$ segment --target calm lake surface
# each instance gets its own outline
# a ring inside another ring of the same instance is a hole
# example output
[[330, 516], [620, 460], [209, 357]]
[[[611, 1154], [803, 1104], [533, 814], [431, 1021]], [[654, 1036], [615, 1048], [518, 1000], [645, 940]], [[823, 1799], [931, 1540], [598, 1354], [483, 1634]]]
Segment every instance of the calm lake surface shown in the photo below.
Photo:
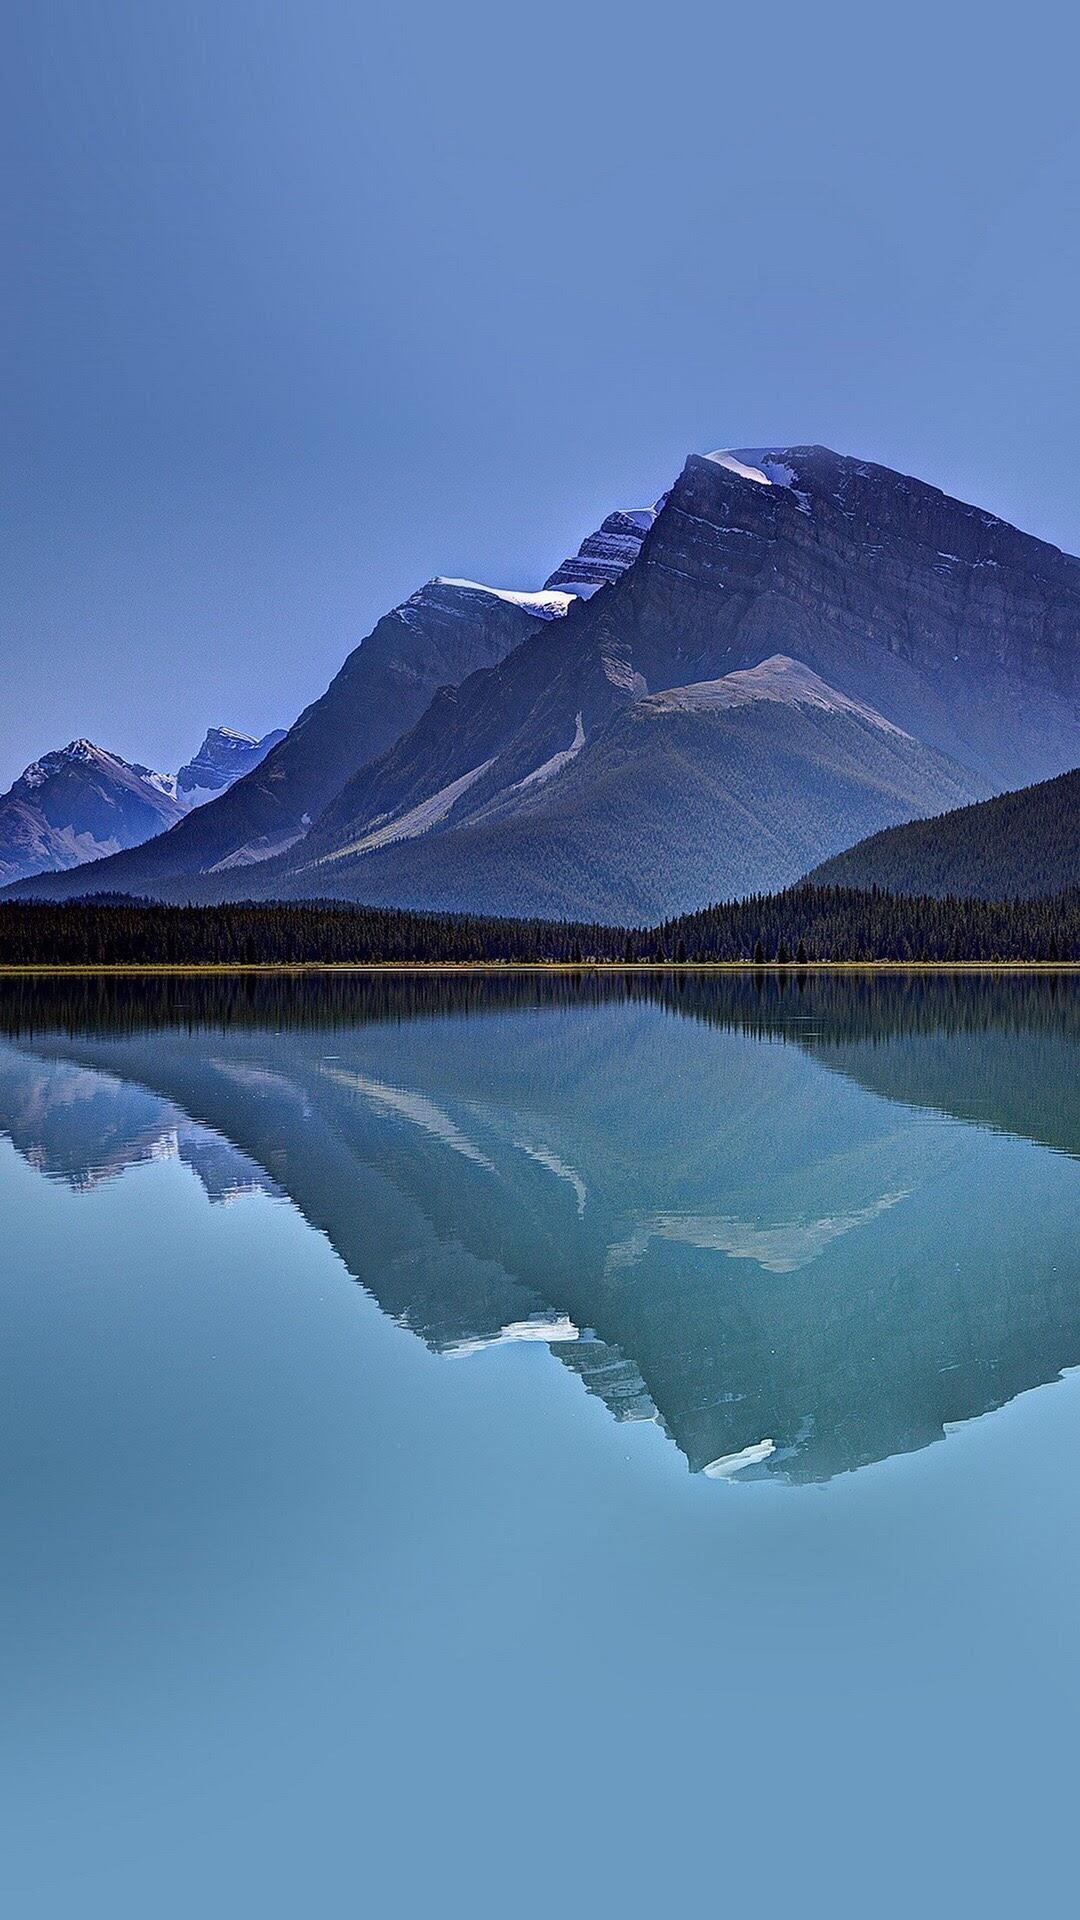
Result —
[[1080, 995], [1068, 979], [539, 979], [11, 981], [0, 987], [0, 1306], [4, 1835], [0, 1887], [14, 1916], [195, 1916], [1042, 1913], [1074, 1903], [1080, 1529]]

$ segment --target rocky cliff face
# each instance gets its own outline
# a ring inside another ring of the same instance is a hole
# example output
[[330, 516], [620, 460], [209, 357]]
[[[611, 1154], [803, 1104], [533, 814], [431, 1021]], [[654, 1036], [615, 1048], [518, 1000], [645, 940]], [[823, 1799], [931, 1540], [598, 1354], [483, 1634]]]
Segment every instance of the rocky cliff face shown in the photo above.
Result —
[[[575, 911], [588, 912], [589, 847], [571, 813], [593, 747], [618, 715], [652, 693], [714, 682], [782, 654], [901, 731], [945, 764], [957, 803], [1060, 773], [1078, 759], [1080, 562], [982, 512], [903, 475], [813, 446], [693, 455], [657, 509], [613, 514], [549, 580], [548, 594], [570, 596], [557, 606], [463, 582], [435, 581], [385, 618], [259, 768], [148, 851], [95, 871], [94, 884], [176, 897], [340, 893], [347, 897], [434, 904], [455, 874], [455, 904], [470, 906], [471, 830], [534, 813], [540, 791], [554, 841], [573, 858]], [[625, 808], [647, 803], [657, 826], [649, 859], [665, 859], [664, 808], [677, 839], [677, 781], [665, 802], [664, 767], [641, 760], [637, 780], [625, 766], [619, 782]], [[632, 817], [626, 821], [625, 911], [641, 892]], [[789, 811], [803, 807], [813, 775], [806, 766], [781, 797]], [[521, 869], [520, 887], [560, 911], [540, 872]], [[619, 742], [624, 760], [653, 735], [631, 728]], [[930, 810], [934, 776], [921, 802], [908, 787], [902, 801], [911, 814]], [[41, 889], [54, 895], [77, 888], [57, 879]]]
[[[618, 713], [653, 690], [686, 686], [754, 667], [776, 653], [793, 657], [846, 697], [862, 702], [950, 764], [956, 792], [970, 799], [1071, 764], [1077, 753], [1077, 637], [1080, 632], [1080, 562], [916, 481], [818, 448], [758, 450], [691, 458], [642, 539], [637, 557], [606, 586], [577, 601], [557, 630], [536, 634], [490, 674], [478, 674], [440, 702], [385, 758], [364, 770], [344, 789], [273, 884], [282, 891], [318, 890], [329, 882], [360, 897], [443, 904], [452, 873], [461, 874], [456, 905], [470, 905], [466, 842], [458, 864], [453, 839], [485, 820], [534, 810], [539, 781], [554, 832], [574, 852], [576, 910], [587, 911], [588, 851], [577, 843], [570, 811], [584, 762], [569, 770], [578, 729], [590, 744]], [[627, 851], [625, 909], [641, 896], [641, 875]], [[440, 834], [436, 887], [435, 856], [421, 844], [428, 833]], [[561, 911], [537, 872], [537, 900]], [[643, 767], [635, 792], [652, 806]], [[625, 824], [627, 849], [635, 840], [632, 815]], [[803, 792], [792, 789], [786, 803], [797, 809]]]
[[201, 804], [226, 788], [260, 763], [266, 755], [284, 736], [283, 729], [272, 731], [259, 740], [231, 729], [214, 727], [209, 729], [196, 755], [180, 769], [176, 779], [177, 796], [191, 806]]
[[[1076, 758], [1080, 691], [1080, 561], [918, 481], [815, 447], [734, 456], [743, 471], [733, 469], [728, 455], [691, 458], [643, 551], [633, 607], [619, 611], [615, 637], [627, 641], [639, 669], [650, 679], [658, 651], [667, 676], [672, 626], [687, 667], [720, 653], [730, 666], [751, 665], [774, 650], [791, 654], [999, 788], [1062, 772]], [[756, 459], [782, 478], [769, 480]]]
[[644, 538], [655, 519], [658, 507], [643, 509], [617, 510], [606, 517], [599, 529], [584, 540], [575, 555], [569, 556], [549, 578], [546, 587], [571, 591], [576, 595], [587, 597], [602, 585], [610, 584], [637, 559]]

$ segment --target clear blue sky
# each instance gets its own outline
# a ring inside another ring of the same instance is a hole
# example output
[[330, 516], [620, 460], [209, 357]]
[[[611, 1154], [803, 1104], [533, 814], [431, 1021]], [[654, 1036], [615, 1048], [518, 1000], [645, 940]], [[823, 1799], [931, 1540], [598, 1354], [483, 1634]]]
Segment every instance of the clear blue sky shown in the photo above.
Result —
[[290, 721], [382, 611], [435, 571], [533, 586], [604, 510], [655, 497], [691, 448], [816, 440], [915, 472], [1074, 550], [1080, 549], [1078, 310], [1080, 302], [1080, 118], [1076, 110], [1077, 36], [1063, 8], [960, 6], [637, 4], [373, 4], [368, 0], [27, 0], [8, 11], [0, 73], [0, 203], [6, 292], [0, 313], [3, 401], [0, 778], [78, 733], [167, 769], [187, 757], [210, 721], [258, 731]]

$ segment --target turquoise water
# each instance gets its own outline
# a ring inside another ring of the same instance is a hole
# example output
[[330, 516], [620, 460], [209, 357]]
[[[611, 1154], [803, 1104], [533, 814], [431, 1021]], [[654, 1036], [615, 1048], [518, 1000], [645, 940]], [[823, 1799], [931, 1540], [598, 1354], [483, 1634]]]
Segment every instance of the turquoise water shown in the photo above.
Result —
[[1079, 1000], [1065, 982], [671, 980], [619, 987], [516, 979], [452, 983], [41, 983], [0, 997], [0, 1327], [4, 1839], [0, 1875], [7, 1911], [22, 1916], [662, 1913], [1014, 1913], [1072, 1904], [1080, 1519]]

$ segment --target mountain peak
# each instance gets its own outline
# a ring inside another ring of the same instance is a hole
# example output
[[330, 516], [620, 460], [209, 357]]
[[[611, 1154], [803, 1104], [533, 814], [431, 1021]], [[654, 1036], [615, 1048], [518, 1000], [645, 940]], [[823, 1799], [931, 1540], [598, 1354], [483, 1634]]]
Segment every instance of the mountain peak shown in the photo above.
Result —
[[227, 727], [210, 727], [194, 759], [180, 769], [176, 777], [176, 786], [179, 797], [186, 805], [194, 807], [224, 790], [244, 774], [252, 770], [285, 735], [279, 730], [264, 736], [261, 740]]
[[565, 614], [578, 595], [572, 592], [556, 590], [549, 587], [536, 591], [501, 588], [468, 579], [438, 576], [433, 583], [436, 587], [446, 587], [491, 595], [510, 604], [518, 606], [543, 618], [558, 618]]
[[637, 559], [642, 543], [663, 503], [663, 496], [653, 507], [615, 510], [605, 518], [599, 529], [587, 536], [575, 554], [566, 558], [545, 583], [546, 590], [564, 589], [579, 597], [589, 598], [600, 586], [611, 584]]
[[703, 458], [756, 485], [780, 488], [791, 492], [801, 511], [807, 514], [811, 512], [810, 495], [797, 485], [799, 470], [795, 463], [797, 455], [825, 451], [816, 449], [743, 448], [736, 450], [720, 450], [705, 454]]
[[636, 705], [646, 713], [702, 712], [732, 709], [763, 701], [850, 715], [898, 737], [910, 737], [870, 706], [841, 693], [802, 662], [790, 656], [776, 653], [752, 668], [738, 670], [717, 679], [671, 688], [642, 698]]
[[26, 767], [16, 783], [16, 787], [33, 790], [42, 786], [66, 766], [75, 765], [100, 766], [130, 771], [129, 764], [86, 738], [81, 737], [70, 742], [64, 747], [50, 751]]
[[213, 726], [208, 729], [203, 744], [204, 750], [208, 743], [216, 741], [238, 744], [245, 747], [254, 747], [257, 743], [257, 739], [238, 730], [222, 726]]

